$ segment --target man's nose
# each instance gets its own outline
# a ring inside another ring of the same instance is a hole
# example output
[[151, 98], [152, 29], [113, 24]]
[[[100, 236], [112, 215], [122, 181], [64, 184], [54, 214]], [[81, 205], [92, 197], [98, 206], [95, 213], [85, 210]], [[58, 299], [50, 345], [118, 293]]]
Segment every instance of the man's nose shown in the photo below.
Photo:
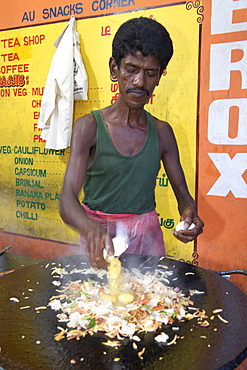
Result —
[[142, 70], [140, 70], [137, 74], [136, 73], [133, 81], [133, 84], [138, 87], [144, 87], [146, 84], [145, 72]]

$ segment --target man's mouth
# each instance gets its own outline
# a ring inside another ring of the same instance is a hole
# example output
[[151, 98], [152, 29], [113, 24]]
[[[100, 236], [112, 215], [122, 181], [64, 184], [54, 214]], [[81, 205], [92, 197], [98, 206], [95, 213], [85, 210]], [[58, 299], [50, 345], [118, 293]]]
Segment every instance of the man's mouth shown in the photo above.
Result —
[[128, 93], [140, 96], [145, 96], [143, 95], [147, 96], [145, 95], [149, 96], [149, 91], [143, 88], [129, 88], [129, 90], [128, 88], [126, 92], [128, 95]]

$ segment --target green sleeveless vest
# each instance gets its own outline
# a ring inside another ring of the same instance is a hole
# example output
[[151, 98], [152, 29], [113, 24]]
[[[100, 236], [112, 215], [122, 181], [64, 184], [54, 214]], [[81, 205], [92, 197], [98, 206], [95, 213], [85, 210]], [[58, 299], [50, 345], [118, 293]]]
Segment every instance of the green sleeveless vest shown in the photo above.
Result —
[[148, 127], [146, 141], [141, 150], [136, 154], [132, 156], [125, 156], [118, 152], [114, 146], [103, 118], [100, 110], [91, 111], [97, 123], [96, 142], [96, 151], [94, 161], [91, 167], [87, 169], [84, 187], [84, 198], [83, 203], [91, 209], [100, 211], [105, 213], [118, 214], [124, 213], [137, 214], [141, 214], [155, 209], [155, 198], [154, 191], [158, 172], [160, 168], [160, 163], [158, 137], [156, 126], [153, 118], [150, 113], [145, 111]]

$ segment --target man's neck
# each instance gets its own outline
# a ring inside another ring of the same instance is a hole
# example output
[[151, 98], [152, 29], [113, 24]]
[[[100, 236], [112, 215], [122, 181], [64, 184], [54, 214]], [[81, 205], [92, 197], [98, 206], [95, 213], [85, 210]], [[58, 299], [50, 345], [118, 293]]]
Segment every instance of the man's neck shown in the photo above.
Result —
[[108, 122], [115, 125], [131, 125], [132, 127], [146, 124], [146, 118], [144, 110], [144, 108], [134, 109], [129, 107], [125, 104], [121, 104], [118, 100], [116, 103], [104, 109], [103, 110], [103, 115]]

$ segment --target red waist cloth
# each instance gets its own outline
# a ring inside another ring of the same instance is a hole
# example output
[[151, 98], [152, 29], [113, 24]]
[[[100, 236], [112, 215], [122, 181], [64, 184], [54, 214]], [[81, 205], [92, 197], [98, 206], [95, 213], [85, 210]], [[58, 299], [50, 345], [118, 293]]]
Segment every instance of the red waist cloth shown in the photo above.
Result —
[[[137, 254], [161, 256], [165, 256], [165, 250], [163, 236], [160, 226], [157, 214], [155, 210], [140, 215], [130, 214], [110, 214], [92, 210], [83, 204], [82, 205], [88, 217], [97, 222], [104, 228], [105, 228], [112, 237], [119, 236], [125, 237], [129, 245], [125, 252], [131, 254]], [[86, 253], [86, 239], [81, 235], [81, 241], [82, 253]]]

